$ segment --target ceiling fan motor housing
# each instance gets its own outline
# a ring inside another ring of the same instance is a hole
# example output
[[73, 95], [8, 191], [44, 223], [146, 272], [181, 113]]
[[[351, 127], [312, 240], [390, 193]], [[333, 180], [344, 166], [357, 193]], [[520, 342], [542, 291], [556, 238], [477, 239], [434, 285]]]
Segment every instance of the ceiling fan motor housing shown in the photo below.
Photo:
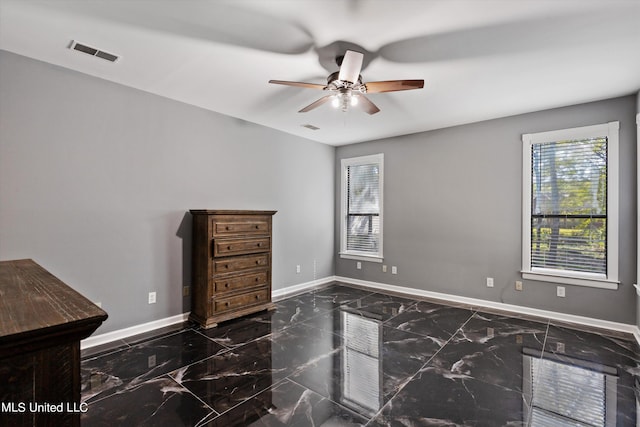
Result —
[[346, 81], [339, 80], [339, 72], [333, 72], [327, 79], [327, 90], [338, 90], [342, 88], [350, 88], [351, 90], [358, 91], [362, 93], [366, 93], [366, 88], [362, 81], [362, 77], [360, 74], [358, 77], [357, 82], [353, 83]]

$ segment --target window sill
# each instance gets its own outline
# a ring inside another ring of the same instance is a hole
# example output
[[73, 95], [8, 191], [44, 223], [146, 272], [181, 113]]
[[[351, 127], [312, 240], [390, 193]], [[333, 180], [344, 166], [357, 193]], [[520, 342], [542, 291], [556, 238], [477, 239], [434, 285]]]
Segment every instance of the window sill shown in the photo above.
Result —
[[524, 279], [556, 283], [597, 288], [602, 289], [617, 290], [619, 285], [619, 281], [614, 281], [603, 278], [594, 277], [594, 278], [570, 276], [562, 276], [555, 274], [543, 272], [529, 271], [521, 271], [523, 279]]
[[375, 255], [367, 255], [348, 253], [341, 252], [340, 254], [339, 252], [340, 258], [347, 259], [349, 259], [361, 261], [373, 262], [377, 263], [381, 263], [383, 262], [383, 258], [379, 256]]

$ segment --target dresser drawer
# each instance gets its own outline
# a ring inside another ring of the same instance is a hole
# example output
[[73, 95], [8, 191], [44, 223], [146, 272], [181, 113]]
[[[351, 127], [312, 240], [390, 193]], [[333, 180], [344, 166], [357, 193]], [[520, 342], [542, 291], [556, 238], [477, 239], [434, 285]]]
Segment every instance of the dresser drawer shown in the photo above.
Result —
[[214, 275], [244, 271], [258, 268], [267, 267], [269, 266], [269, 253], [264, 254], [245, 256], [231, 258], [213, 259], [213, 266], [212, 270]]
[[229, 256], [265, 252], [270, 252], [270, 237], [257, 237], [250, 239], [219, 239], [213, 240], [213, 257]]
[[219, 237], [239, 235], [266, 235], [270, 234], [270, 222], [271, 217], [260, 217], [224, 216], [218, 216], [210, 218], [211, 223], [212, 237]]
[[265, 288], [259, 290], [227, 298], [213, 299], [213, 306], [214, 312], [220, 312], [239, 308], [257, 304], [262, 304], [270, 300], [269, 289]]
[[267, 285], [268, 283], [268, 271], [264, 271], [258, 273], [252, 274], [213, 280], [212, 287], [212, 292], [217, 293], [232, 291], [252, 287]]

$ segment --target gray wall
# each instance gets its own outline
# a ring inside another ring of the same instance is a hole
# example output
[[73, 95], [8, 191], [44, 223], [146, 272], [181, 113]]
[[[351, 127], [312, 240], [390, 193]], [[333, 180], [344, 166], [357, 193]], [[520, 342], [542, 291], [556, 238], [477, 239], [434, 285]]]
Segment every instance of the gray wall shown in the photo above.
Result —
[[[336, 151], [336, 218], [339, 218], [339, 161], [343, 158], [384, 152], [384, 248], [385, 264], [398, 266], [398, 274], [382, 273], [381, 264], [364, 262], [362, 270], [357, 270], [355, 261], [336, 258], [336, 275], [412, 288], [525, 306], [632, 324], [636, 323], [636, 300], [633, 287], [636, 269], [636, 136], [635, 122], [636, 95], [610, 100], [516, 116], [417, 134], [339, 147]], [[555, 284], [524, 280], [524, 292], [515, 291], [514, 282], [521, 279], [521, 228], [522, 134], [601, 123], [620, 120], [620, 255], [619, 270], [621, 286], [615, 291], [566, 285], [566, 298], [555, 297]], [[495, 278], [495, 288], [486, 288], [485, 277]], [[336, 252], [339, 244], [339, 221], [335, 221]]]
[[[183, 313], [190, 309], [189, 298], [183, 299], [181, 289], [190, 282], [190, 243], [191, 217], [185, 213], [192, 208], [249, 209], [278, 210], [274, 218], [273, 288], [277, 289], [333, 275], [334, 148], [37, 61], [0, 50], [0, 260], [32, 258], [93, 301], [100, 301], [110, 316], [98, 334]], [[147, 305], [147, 297], [149, 291], [157, 291], [157, 304]], [[296, 264], [303, 266], [300, 274], [296, 274]]]
[[[636, 295], [637, 309], [637, 316], [636, 325], [640, 327], [640, 296]], [[640, 253], [638, 259], [636, 267], [636, 283], [640, 284]], [[637, 95], [636, 104], [636, 114], [640, 114], [640, 90]], [[637, 140], [636, 144], [637, 150], [640, 143], [640, 132], [638, 132], [638, 123], [636, 121], [636, 130], [639, 134], [637, 136]], [[640, 245], [640, 231], [636, 243], [636, 250]], [[637, 158], [636, 167], [640, 164], [640, 154]], [[637, 185], [640, 185], [640, 173], [638, 177]], [[640, 199], [638, 202], [638, 208], [640, 211]], [[640, 226], [640, 216], [638, 219], [638, 226]], [[638, 196], [640, 197], [640, 190], [639, 188]], [[637, 213], [640, 214], [640, 212]]]

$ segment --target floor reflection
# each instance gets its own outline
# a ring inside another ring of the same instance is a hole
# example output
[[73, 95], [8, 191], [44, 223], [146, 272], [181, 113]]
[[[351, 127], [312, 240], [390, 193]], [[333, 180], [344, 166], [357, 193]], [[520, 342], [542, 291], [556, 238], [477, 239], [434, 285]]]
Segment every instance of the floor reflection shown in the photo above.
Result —
[[342, 307], [337, 313], [341, 327], [342, 335], [340, 368], [341, 378], [341, 386], [335, 400], [357, 411], [372, 415], [378, 412], [382, 405], [383, 399], [382, 387], [383, 383], [382, 342], [382, 321], [369, 313], [365, 312], [352, 310], [347, 307]]
[[639, 362], [637, 344], [628, 337], [616, 338], [605, 334], [575, 330], [544, 319], [532, 320], [484, 313], [468, 308], [415, 300], [336, 284], [275, 303], [277, 309], [224, 323], [208, 331], [192, 325], [141, 340], [134, 337], [101, 352], [93, 350], [82, 359], [83, 399], [90, 405], [82, 420], [82, 426], [116, 425], [193, 426], [409, 426], [432, 425], [509, 426], [636, 426]]

